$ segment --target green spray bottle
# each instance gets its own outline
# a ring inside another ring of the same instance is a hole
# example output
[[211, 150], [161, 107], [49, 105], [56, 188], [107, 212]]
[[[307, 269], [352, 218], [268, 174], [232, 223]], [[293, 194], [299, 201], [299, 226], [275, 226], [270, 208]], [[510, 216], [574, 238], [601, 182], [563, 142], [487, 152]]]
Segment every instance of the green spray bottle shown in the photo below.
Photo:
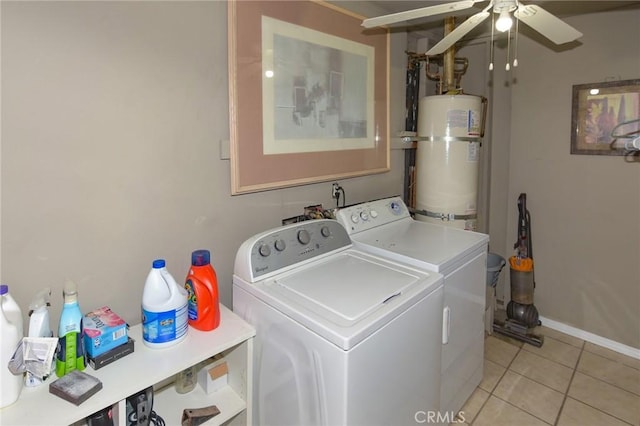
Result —
[[75, 370], [84, 370], [85, 366], [85, 358], [82, 331], [82, 314], [78, 304], [77, 295], [77, 289], [75, 283], [68, 281], [65, 285], [63, 291], [64, 303], [59, 325], [58, 334], [59, 339], [58, 343], [56, 361], [56, 375], [60, 377]]

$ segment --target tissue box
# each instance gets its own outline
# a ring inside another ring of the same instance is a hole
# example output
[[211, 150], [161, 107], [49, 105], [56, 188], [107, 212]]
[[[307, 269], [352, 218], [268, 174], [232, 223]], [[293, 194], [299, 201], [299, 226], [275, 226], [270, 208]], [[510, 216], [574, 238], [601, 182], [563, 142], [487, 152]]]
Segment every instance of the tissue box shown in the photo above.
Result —
[[207, 394], [214, 392], [226, 386], [227, 385], [228, 367], [226, 362], [223, 358], [211, 364], [207, 365], [198, 372], [198, 382]]
[[128, 339], [127, 328], [125, 321], [107, 307], [103, 307], [86, 314], [83, 319], [84, 344], [86, 353], [91, 357], [94, 358], [120, 345], [127, 343]]

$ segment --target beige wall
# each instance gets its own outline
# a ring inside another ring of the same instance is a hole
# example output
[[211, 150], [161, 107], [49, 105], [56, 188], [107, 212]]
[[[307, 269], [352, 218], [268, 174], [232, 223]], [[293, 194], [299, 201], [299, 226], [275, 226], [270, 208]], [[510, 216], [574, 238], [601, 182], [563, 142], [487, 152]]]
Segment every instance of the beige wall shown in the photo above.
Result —
[[[330, 197], [330, 182], [230, 197], [229, 161], [219, 159], [220, 140], [229, 140], [226, 2], [201, 2], [2, 2], [2, 231], [0, 280], [8, 285], [26, 315], [31, 297], [45, 285], [53, 288], [52, 325], [56, 327], [62, 302], [61, 291], [66, 278], [78, 282], [80, 304], [84, 312], [107, 304], [132, 324], [140, 321], [140, 303], [144, 281], [154, 258], [165, 257], [169, 270], [179, 282], [184, 279], [193, 249], [209, 248], [218, 274], [223, 302], [230, 307], [233, 262], [237, 248], [247, 237], [280, 224], [281, 219], [301, 214], [304, 206], [320, 203], [330, 208], [336, 204]], [[391, 172], [373, 176], [341, 180], [349, 204], [402, 193], [403, 153], [399, 149], [391, 152]], [[397, 33], [393, 38], [392, 92], [391, 130], [402, 130], [404, 123], [404, 49], [407, 37]]]
[[[233, 260], [239, 244], [250, 235], [280, 224], [280, 219], [299, 214], [304, 206], [317, 203], [332, 206], [329, 182], [235, 197], [229, 195], [229, 161], [219, 159], [219, 141], [229, 139], [227, 88], [226, 6], [224, 2], [33, 2], [1, 3], [2, 35], [1, 243], [0, 280], [9, 286], [26, 313], [30, 298], [45, 285], [53, 289], [52, 323], [58, 322], [63, 281], [69, 277], [78, 283], [83, 311], [108, 304], [132, 323], [139, 322], [140, 296], [152, 258], [164, 257], [177, 280], [183, 280], [193, 248], [210, 248], [219, 277], [223, 302], [230, 306]], [[579, 16], [568, 20], [585, 34], [579, 47], [560, 54], [525, 37], [520, 37], [517, 83], [505, 86], [498, 64], [492, 78], [492, 140], [483, 144], [491, 152], [489, 201], [491, 249], [507, 257], [515, 240], [518, 194], [526, 191], [532, 216], [537, 288], [535, 298], [541, 315], [631, 346], [640, 347], [640, 167], [616, 157], [569, 156], [571, 85], [608, 79], [640, 77], [639, 31], [640, 11], [628, 12]], [[403, 152], [394, 150], [390, 173], [341, 181], [350, 203], [402, 193]], [[406, 36], [394, 33], [391, 131], [402, 129], [404, 117], [404, 76]], [[362, 12], [363, 2], [352, 2]]]
[[[516, 240], [517, 198], [521, 192], [527, 193], [528, 207], [531, 213], [536, 282], [535, 303], [542, 316], [636, 348], [640, 348], [640, 162], [626, 163], [622, 157], [569, 155], [572, 85], [618, 79], [640, 78], [640, 10], [623, 11], [577, 16], [566, 21], [584, 33], [579, 47], [562, 52], [557, 52], [527, 37], [520, 37], [518, 54], [520, 65], [516, 73], [517, 82], [511, 88], [511, 116], [508, 170], [506, 249], [510, 249]], [[494, 113], [494, 120], [500, 120], [500, 116]]]

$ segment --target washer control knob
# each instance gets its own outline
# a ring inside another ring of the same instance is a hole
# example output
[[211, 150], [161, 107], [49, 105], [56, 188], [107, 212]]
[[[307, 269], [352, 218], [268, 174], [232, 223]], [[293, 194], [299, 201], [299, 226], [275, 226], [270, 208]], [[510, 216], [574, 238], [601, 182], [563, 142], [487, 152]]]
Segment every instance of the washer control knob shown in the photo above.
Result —
[[370, 213], [371, 218], [375, 219], [376, 218], [378, 217], [378, 212], [375, 210], [371, 210]]
[[279, 239], [275, 241], [274, 245], [276, 250], [280, 252], [284, 251], [286, 247], [285, 241], [283, 239]]
[[401, 208], [399, 203], [395, 202], [391, 202], [390, 207], [393, 213], [396, 214], [400, 214], [401, 212]]
[[259, 254], [264, 257], [268, 257], [271, 253], [270, 247], [266, 244], [261, 244], [258, 250]]
[[369, 218], [369, 214], [367, 212], [363, 211], [360, 214], [360, 216], [363, 221], [367, 221]]
[[328, 226], [322, 226], [321, 229], [321, 235], [324, 237], [329, 237], [331, 234], [331, 232]]
[[352, 213], [351, 220], [354, 223], [358, 223], [359, 221], [359, 216], [355, 214], [353, 214]]
[[302, 245], [306, 245], [309, 244], [310, 240], [310, 236], [308, 231], [303, 229], [303, 230], [298, 231], [297, 235], [297, 239]]

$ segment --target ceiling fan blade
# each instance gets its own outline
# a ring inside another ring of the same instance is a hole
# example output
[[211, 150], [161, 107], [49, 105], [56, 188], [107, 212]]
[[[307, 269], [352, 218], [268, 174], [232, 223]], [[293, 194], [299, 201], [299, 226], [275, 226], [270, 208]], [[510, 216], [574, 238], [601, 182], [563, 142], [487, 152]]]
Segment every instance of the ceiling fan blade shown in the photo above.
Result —
[[564, 44], [575, 40], [583, 35], [583, 34], [550, 13], [536, 5], [520, 5], [514, 14], [516, 18], [523, 22], [556, 44]]
[[362, 26], [366, 28], [370, 28], [409, 20], [418, 18], [431, 16], [441, 14], [450, 13], [455, 11], [462, 10], [472, 7], [474, 3], [485, 0], [465, 0], [455, 2], [431, 6], [382, 16], [366, 19], [362, 22]]
[[442, 39], [428, 51], [426, 53], [427, 56], [436, 55], [443, 53], [479, 24], [485, 20], [491, 13], [487, 11], [482, 11], [470, 17]]

